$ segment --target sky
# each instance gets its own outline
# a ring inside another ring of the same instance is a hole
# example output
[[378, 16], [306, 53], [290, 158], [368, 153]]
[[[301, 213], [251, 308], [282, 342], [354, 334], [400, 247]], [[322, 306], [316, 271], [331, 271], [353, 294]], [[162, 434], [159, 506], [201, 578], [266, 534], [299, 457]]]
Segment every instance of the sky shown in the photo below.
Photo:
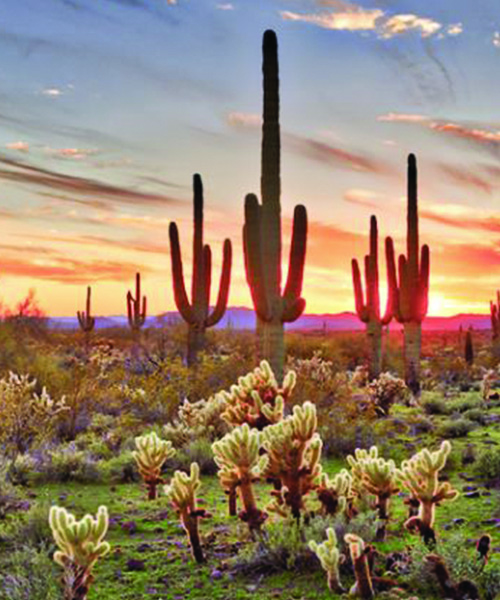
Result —
[[374, 213], [379, 222], [382, 296], [385, 292], [383, 238], [393, 235], [398, 253], [404, 251], [406, 228], [406, 156], [410, 152], [417, 154], [419, 173], [420, 236], [431, 248], [430, 314], [485, 313], [500, 281], [500, 11], [497, 0], [364, 0], [358, 3], [341, 0], [29, 0], [7, 0], [2, 7], [0, 30], [0, 300], [12, 306], [34, 288], [43, 309], [51, 316], [73, 315], [84, 305], [86, 285], [92, 285], [94, 314], [124, 314], [126, 293], [140, 270], [151, 315], [174, 309], [167, 224], [178, 222], [186, 277], [190, 277], [192, 230], [192, 175], [200, 172], [205, 190], [205, 238], [212, 247], [214, 262], [212, 293], [215, 301], [224, 237], [232, 239], [234, 256], [230, 306], [252, 306], [244, 272], [241, 235], [244, 195], [260, 191], [261, 35], [270, 27], [278, 33], [281, 87], [283, 262], [286, 275], [291, 217], [297, 202], [308, 207], [309, 230], [304, 289], [308, 313], [333, 313], [354, 309], [350, 261], [367, 253], [369, 218]]

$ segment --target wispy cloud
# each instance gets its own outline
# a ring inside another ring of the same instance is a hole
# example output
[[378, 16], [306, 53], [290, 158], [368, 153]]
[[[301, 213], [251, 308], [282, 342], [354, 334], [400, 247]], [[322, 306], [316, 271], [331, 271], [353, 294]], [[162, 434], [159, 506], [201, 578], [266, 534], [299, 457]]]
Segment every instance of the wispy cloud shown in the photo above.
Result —
[[44, 149], [47, 154], [56, 158], [70, 160], [83, 160], [89, 157], [99, 154], [99, 150], [95, 149], [75, 148], [54, 148], [48, 147]]
[[7, 143], [5, 147], [10, 150], [14, 150], [25, 153], [28, 153], [30, 149], [29, 143], [22, 141], [15, 141], [17, 142]]
[[[337, 146], [332, 145], [310, 138], [284, 131], [282, 135], [284, 147], [290, 150], [317, 162], [340, 168], [345, 168], [360, 172], [367, 172], [377, 174], [388, 174], [392, 171], [388, 165], [377, 159]], [[227, 116], [227, 121], [230, 126], [239, 129], [246, 129], [257, 132], [261, 126], [262, 120], [260, 116], [252, 113], [232, 112]]]
[[348, 203], [369, 208], [375, 209], [380, 207], [379, 203], [376, 201], [380, 199], [380, 195], [375, 192], [369, 190], [359, 189], [350, 189], [345, 191], [343, 198]]
[[234, 5], [231, 3], [219, 3], [215, 5], [218, 10], [227, 11], [231, 11], [235, 9]]
[[493, 185], [486, 179], [480, 176], [476, 173], [465, 167], [458, 167], [444, 164], [440, 164], [439, 168], [453, 183], [457, 184], [461, 187], [465, 186], [474, 188], [488, 194], [491, 194], [493, 190]]
[[10, 159], [0, 155], [0, 179], [38, 188], [47, 188], [59, 192], [63, 192], [88, 197], [93, 197], [119, 203], [127, 204], [146, 203], [159, 206], [174, 205], [180, 205], [184, 204], [182, 200], [164, 195], [144, 192], [87, 178], [74, 176], [35, 166], [26, 162]]

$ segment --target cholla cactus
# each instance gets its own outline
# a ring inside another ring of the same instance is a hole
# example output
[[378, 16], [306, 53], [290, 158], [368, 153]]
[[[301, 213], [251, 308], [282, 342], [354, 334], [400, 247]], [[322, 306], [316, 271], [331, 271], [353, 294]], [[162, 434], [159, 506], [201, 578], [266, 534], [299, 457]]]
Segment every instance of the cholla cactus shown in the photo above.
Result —
[[380, 541], [385, 539], [386, 528], [386, 524], [389, 518], [389, 504], [391, 496], [395, 494], [399, 491], [395, 464], [393, 460], [386, 460], [378, 456], [378, 450], [376, 446], [372, 446], [369, 451], [362, 449], [356, 449], [354, 457], [350, 455], [346, 458], [352, 470], [352, 475], [356, 486], [376, 497], [376, 507], [378, 512], [378, 516], [382, 523], [377, 532], [377, 539]]
[[322, 473], [319, 478], [316, 490], [318, 498], [322, 505], [323, 511], [326, 515], [334, 515], [338, 513], [349, 512], [352, 507], [353, 494], [352, 485], [352, 477], [346, 469], [342, 469], [342, 471], [336, 474], [331, 480], [326, 473]]
[[356, 582], [350, 591], [350, 594], [359, 596], [364, 600], [370, 600], [374, 597], [374, 593], [370, 570], [367, 556], [369, 549], [365, 544], [362, 538], [353, 534], [345, 534], [344, 541], [348, 544], [356, 580]]
[[224, 489], [229, 496], [229, 515], [236, 515], [236, 492], [238, 492], [243, 509], [239, 516], [244, 521], [248, 523], [250, 531], [259, 530], [267, 515], [257, 508], [252, 484], [259, 479], [268, 461], [268, 457], [259, 453], [261, 441], [261, 432], [251, 428], [245, 423], [228, 434], [221, 440], [212, 445], [216, 464], [219, 466], [219, 478]]
[[225, 411], [227, 404], [223, 397], [219, 394], [210, 397], [208, 400], [203, 399], [196, 402], [190, 402], [186, 398], [179, 408], [177, 418], [174, 423], [165, 425], [164, 430], [165, 436], [172, 441], [176, 447], [181, 447], [201, 437], [205, 437], [213, 441], [222, 437], [228, 432], [229, 427], [225, 421], [221, 419], [221, 414]]
[[340, 593], [344, 591], [340, 583], [339, 572], [339, 564], [343, 561], [344, 557], [340, 553], [337, 544], [337, 538], [333, 528], [326, 529], [327, 536], [327, 540], [319, 544], [314, 541], [309, 542], [309, 547], [316, 555], [320, 561], [322, 568], [326, 571], [329, 591]]
[[322, 440], [316, 431], [317, 427], [316, 406], [307, 401], [303, 406], [294, 406], [293, 414], [277, 424], [266, 427], [263, 432], [263, 447], [267, 452], [269, 460], [263, 474], [266, 478], [274, 484], [275, 489], [273, 493], [276, 500], [268, 509], [283, 513], [285, 506], [290, 508], [293, 516], [298, 519], [304, 506], [304, 498], [311, 490], [315, 489], [322, 472], [320, 462], [322, 446]]
[[56, 543], [59, 549], [54, 555], [54, 561], [61, 565], [64, 569], [65, 600], [86, 600], [92, 577], [91, 571], [97, 560], [109, 552], [110, 548], [109, 543], [103, 541], [109, 526], [108, 512], [106, 506], [99, 507], [96, 518], [87, 515], [79, 521], [63, 507], [52, 506], [49, 515], [49, 523]]
[[269, 425], [279, 422], [283, 417], [284, 406], [291, 395], [296, 383], [296, 377], [294, 371], [289, 371], [284, 378], [283, 385], [280, 387], [268, 362], [263, 360], [256, 369], [245, 376], [238, 379], [238, 384], [231, 387], [229, 392], [223, 391], [217, 394], [227, 405], [222, 417], [230, 426], [236, 426], [246, 423], [260, 430]]
[[201, 544], [198, 527], [198, 519], [209, 515], [204, 509], [197, 508], [196, 499], [195, 495], [201, 485], [199, 477], [199, 467], [197, 463], [192, 463], [190, 469], [190, 476], [181, 471], [175, 471], [170, 484], [164, 487], [165, 494], [178, 514], [185, 531], [188, 536], [193, 557], [199, 563], [204, 562], [204, 556]]
[[368, 385], [368, 392], [374, 403], [377, 411], [380, 415], [384, 416], [388, 415], [392, 404], [398, 399], [403, 399], [408, 392], [408, 389], [403, 379], [393, 376], [389, 371], [381, 374]]
[[148, 491], [148, 499], [153, 500], [157, 498], [157, 486], [163, 482], [161, 475], [161, 470], [164, 463], [176, 453], [170, 441], [161, 440], [154, 431], [150, 433], [135, 438], [135, 443], [137, 450], [131, 453], [134, 458], [138, 467], [139, 472], [145, 483]]
[[410, 530], [418, 530], [426, 543], [435, 541], [434, 525], [435, 517], [435, 507], [444, 500], [453, 500], [458, 496], [459, 492], [451, 487], [448, 482], [438, 482], [438, 474], [444, 467], [448, 456], [451, 450], [451, 443], [445, 439], [437, 451], [431, 452], [426, 448], [416, 454], [410, 459], [402, 462], [401, 469], [396, 471], [396, 475], [401, 484], [409, 491], [411, 495], [419, 501], [419, 510], [418, 515], [407, 520], [405, 526]]

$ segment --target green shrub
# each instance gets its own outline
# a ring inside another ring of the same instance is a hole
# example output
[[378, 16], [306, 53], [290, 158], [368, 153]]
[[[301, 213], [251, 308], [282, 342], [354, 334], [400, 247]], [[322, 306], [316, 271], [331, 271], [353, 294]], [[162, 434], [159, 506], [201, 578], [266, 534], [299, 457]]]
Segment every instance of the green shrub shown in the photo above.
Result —
[[131, 451], [126, 451], [106, 461], [101, 461], [99, 464], [99, 469], [102, 480], [112, 483], [124, 483], [140, 481], [140, 476], [138, 472], [136, 463]]
[[477, 423], [464, 418], [459, 418], [457, 419], [448, 419], [440, 425], [437, 432], [439, 436], [446, 439], [464, 437], [471, 431], [477, 427]]
[[474, 471], [476, 475], [485, 480], [500, 485], [500, 448], [490, 449], [482, 451], [478, 457], [474, 465]]
[[422, 393], [421, 404], [425, 412], [430, 415], [444, 415], [449, 414], [450, 410], [446, 401], [444, 397], [439, 392], [430, 391]]
[[169, 461], [169, 466], [174, 470], [181, 470], [188, 471], [192, 462], [197, 462], [200, 468], [201, 475], [214, 475], [219, 471], [213, 457], [212, 446], [212, 442], [204, 437], [191, 442], [184, 447], [178, 450], [174, 456]]

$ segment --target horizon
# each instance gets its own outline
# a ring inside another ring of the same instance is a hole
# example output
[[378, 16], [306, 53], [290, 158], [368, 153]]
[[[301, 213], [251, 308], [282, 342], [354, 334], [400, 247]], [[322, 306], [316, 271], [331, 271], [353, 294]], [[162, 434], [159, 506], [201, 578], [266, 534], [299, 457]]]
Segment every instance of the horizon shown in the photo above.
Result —
[[500, 278], [500, 211], [493, 205], [499, 191], [500, 121], [496, 104], [500, 83], [492, 74], [500, 64], [500, 24], [493, 1], [485, 0], [477, 11], [464, 0], [423, 7], [415, 0], [405, 0], [390, 6], [373, 1], [317, 0], [258, 0], [250, 7], [241, 2], [126, 0], [48, 0], [36, 20], [32, 19], [38, 0], [21, 0], [5, 14], [0, 46], [4, 58], [0, 120], [0, 216], [3, 226], [0, 299], [11, 307], [33, 288], [47, 316], [74, 316], [84, 305], [87, 284], [92, 286], [94, 315], [124, 315], [126, 290], [132, 289], [135, 272], [140, 271], [151, 314], [174, 311], [168, 238], [168, 222], [178, 222], [186, 277], [191, 275], [192, 213], [191, 175], [199, 171], [204, 181], [206, 240], [213, 248], [214, 281], [218, 280], [224, 236], [232, 240], [235, 258], [228, 304], [253, 309], [243, 267], [241, 231], [245, 193], [259, 192], [262, 32], [271, 27], [278, 35], [281, 87], [282, 169], [285, 276], [293, 205], [304, 202], [310, 216], [303, 296], [307, 299], [306, 315], [355, 312], [350, 261], [367, 253], [370, 214], [378, 215], [381, 264], [381, 301], [386, 297], [383, 238], [393, 236], [398, 254], [404, 250], [406, 227], [406, 155], [417, 154], [419, 177], [420, 241], [431, 248], [430, 316], [486, 315]]

